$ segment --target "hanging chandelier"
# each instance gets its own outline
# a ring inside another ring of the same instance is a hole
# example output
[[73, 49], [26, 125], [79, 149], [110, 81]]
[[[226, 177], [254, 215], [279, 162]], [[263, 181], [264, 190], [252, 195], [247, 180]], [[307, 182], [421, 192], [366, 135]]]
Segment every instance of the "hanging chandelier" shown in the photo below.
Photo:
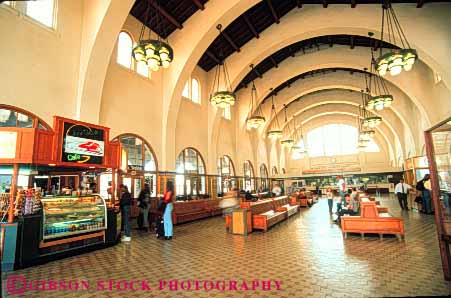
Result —
[[[299, 158], [304, 158], [307, 152], [303, 135], [302, 128], [302, 124], [300, 124], [301, 135], [297, 144], [292, 146], [291, 149], [294, 155]], [[298, 139], [297, 130], [295, 122], [295, 117], [293, 117], [294, 129], [294, 139], [296, 140]]]
[[[158, 39], [151, 39], [151, 29], [148, 30], [148, 38], [144, 40], [145, 30], [149, 20], [150, 4], [148, 4], [146, 12], [145, 23], [142, 24], [141, 30], [138, 43], [132, 50], [132, 55], [135, 60], [138, 64], [143, 64], [147, 66], [150, 70], [154, 71], [158, 71], [160, 67], [168, 68], [174, 57], [173, 48], [168, 44], [167, 40], [163, 41], [157, 33]], [[159, 32], [161, 32], [161, 27], [158, 13], [156, 13], [156, 26]], [[157, 1], [157, 5], [159, 5], [158, 0]]]
[[270, 89], [271, 95], [271, 101], [272, 105], [271, 109], [270, 120], [273, 119], [274, 119], [275, 125], [268, 130], [267, 135], [270, 139], [275, 140], [280, 138], [283, 136], [283, 132], [284, 131], [280, 130], [280, 126], [275, 108], [274, 101], [274, 94], [272, 93], [273, 89], [273, 88]]
[[287, 120], [287, 105], [284, 104], [285, 122], [285, 123], [287, 127], [288, 132], [287, 134], [287, 138], [285, 138], [281, 141], [281, 145], [288, 148], [292, 147], [294, 145], [294, 141], [291, 137], [291, 132], [288, 121]]
[[[263, 114], [261, 109], [261, 105], [257, 105], [257, 92], [254, 81], [253, 79], [252, 82], [251, 95], [250, 104], [249, 115], [250, 115], [246, 120], [247, 127], [250, 129], [254, 128], [258, 128], [264, 124], [266, 120]], [[253, 115], [254, 105], [254, 101], [255, 99], [256, 110], [254, 114]], [[253, 72], [253, 66], [255, 65], [251, 64], [250, 67]]]
[[369, 113], [365, 107], [367, 106], [367, 102], [366, 98], [370, 97], [370, 95], [362, 90], [361, 89], [362, 99], [362, 119], [363, 117], [362, 123], [362, 127], [366, 129], [372, 129], [379, 125], [382, 121], [382, 118], [378, 116], [370, 116]]
[[390, 0], [387, 0], [382, 6], [381, 40], [384, 43], [384, 29], [385, 23], [387, 28], [387, 41], [392, 44], [396, 44], [396, 39], [399, 39], [401, 43], [401, 49], [393, 49], [384, 54], [382, 45], [380, 48], [380, 55], [376, 61], [376, 68], [379, 74], [383, 76], [388, 72], [394, 77], [403, 71], [401, 70], [410, 71], [418, 58], [416, 50], [411, 48], [393, 9]]
[[364, 152], [369, 143], [369, 139], [367, 139], [367, 134], [365, 134], [366, 131], [362, 129], [362, 124], [360, 120], [361, 117], [364, 116], [364, 107], [358, 106], [359, 112], [357, 118], [358, 133], [357, 140], [357, 150], [360, 152]]
[[[368, 100], [366, 108], [371, 111], [372, 110], [380, 111], [386, 108], [390, 107], [394, 99], [392, 95], [389, 92], [388, 88], [385, 83], [384, 79], [380, 76], [376, 70], [376, 62], [373, 55], [373, 51], [371, 48], [371, 68], [368, 82], [365, 74], [365, 79], [368, 96]], [[374, 93], [374, 96], [369, 95]]]
[[[227, 68], [225, 61], [225, 58], [223, 61], [222, 49], [219, 54], [220, 62], [217, 66], [215, 72], [213, 84], [209, 99], [212, 104], [217, 107], [224, 109], [235, 104], [236, 100], [236, 95], [231, 89], [231, 85]], [[217, 28], [220, 35], [221, 33], [222, 25], [218, 23]], [[221, 76], [222, 78], [222, 86], [221, 83]], [[219, 89], [222, 88], [222, 90]]]

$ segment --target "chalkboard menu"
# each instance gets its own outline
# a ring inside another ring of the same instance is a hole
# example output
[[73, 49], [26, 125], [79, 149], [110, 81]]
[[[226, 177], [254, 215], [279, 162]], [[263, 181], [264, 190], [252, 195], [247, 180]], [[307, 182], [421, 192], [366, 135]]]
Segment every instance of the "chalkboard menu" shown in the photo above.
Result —
[[67, 122], [64, 122], [63, 127], [63, 135], [62, 158], [62, 162], [68, 162], [84, 164], [103, 164], [104, 152], [105, 148], [104, 141], [105, 134], [104, 130], [91, 127], [84, 125]]

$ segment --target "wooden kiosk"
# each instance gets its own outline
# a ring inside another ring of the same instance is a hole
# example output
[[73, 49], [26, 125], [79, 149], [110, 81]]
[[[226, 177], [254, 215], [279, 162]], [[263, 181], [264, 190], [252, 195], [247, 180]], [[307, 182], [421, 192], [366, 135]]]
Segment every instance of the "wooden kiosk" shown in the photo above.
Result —
[[[101, 172], [111, 172], [114, 176], [120, 162], [120, 143], [109, 141], [109, 128], [56, 116], [54, 118], [53, 128], [33, 114], [10, 106], [0, 105], [0, 166], [1, 172], [0, 199], [0, 215], [4, 220], [0, 225], [2, 269], [7, 270], [29, 266], [48, 260], [102, 247], [106, 245], [116, 243], [119, 235], [116, 223], [117, 212], [115, 208], [115, 191], [111, 192], [111, 198], [103, 198], [96, 194], [98, 190], [97, 177]], [[116, 189], [116, 182], [113, 177], [111, 189]]]

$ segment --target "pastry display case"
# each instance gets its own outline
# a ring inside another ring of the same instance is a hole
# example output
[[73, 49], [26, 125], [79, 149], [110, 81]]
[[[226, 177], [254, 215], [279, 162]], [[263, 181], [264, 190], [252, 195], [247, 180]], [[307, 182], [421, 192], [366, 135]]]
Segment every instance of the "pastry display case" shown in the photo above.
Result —
[[107, 226], [106, 219], [106, 205], [104, 199], [98, 195], [88, 195], [90, 196], [70, 197], [54, 197], [42, 199], [43, 211], [43, 220], [42, 239], [44, 240], [65, 237], [97, 231], [105, 230]]

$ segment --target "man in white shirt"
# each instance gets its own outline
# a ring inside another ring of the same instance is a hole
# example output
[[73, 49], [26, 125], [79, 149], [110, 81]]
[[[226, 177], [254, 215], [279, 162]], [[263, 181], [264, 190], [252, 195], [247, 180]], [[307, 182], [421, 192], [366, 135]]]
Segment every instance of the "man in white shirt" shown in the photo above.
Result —
[[397, 195], [401, 209], [409, 210], [408, 206], [407, 205], [407, 199], [408, 193], [411, 188], [411, 186], [405, 183], [403, 178], [401, 178], [399, 183], [396, 185], [395, 190], [395, 194]]
[[276, 197], [280, 196], [282, 192], [281, 187], [277, 184], [273, 187], [272, 192]]

